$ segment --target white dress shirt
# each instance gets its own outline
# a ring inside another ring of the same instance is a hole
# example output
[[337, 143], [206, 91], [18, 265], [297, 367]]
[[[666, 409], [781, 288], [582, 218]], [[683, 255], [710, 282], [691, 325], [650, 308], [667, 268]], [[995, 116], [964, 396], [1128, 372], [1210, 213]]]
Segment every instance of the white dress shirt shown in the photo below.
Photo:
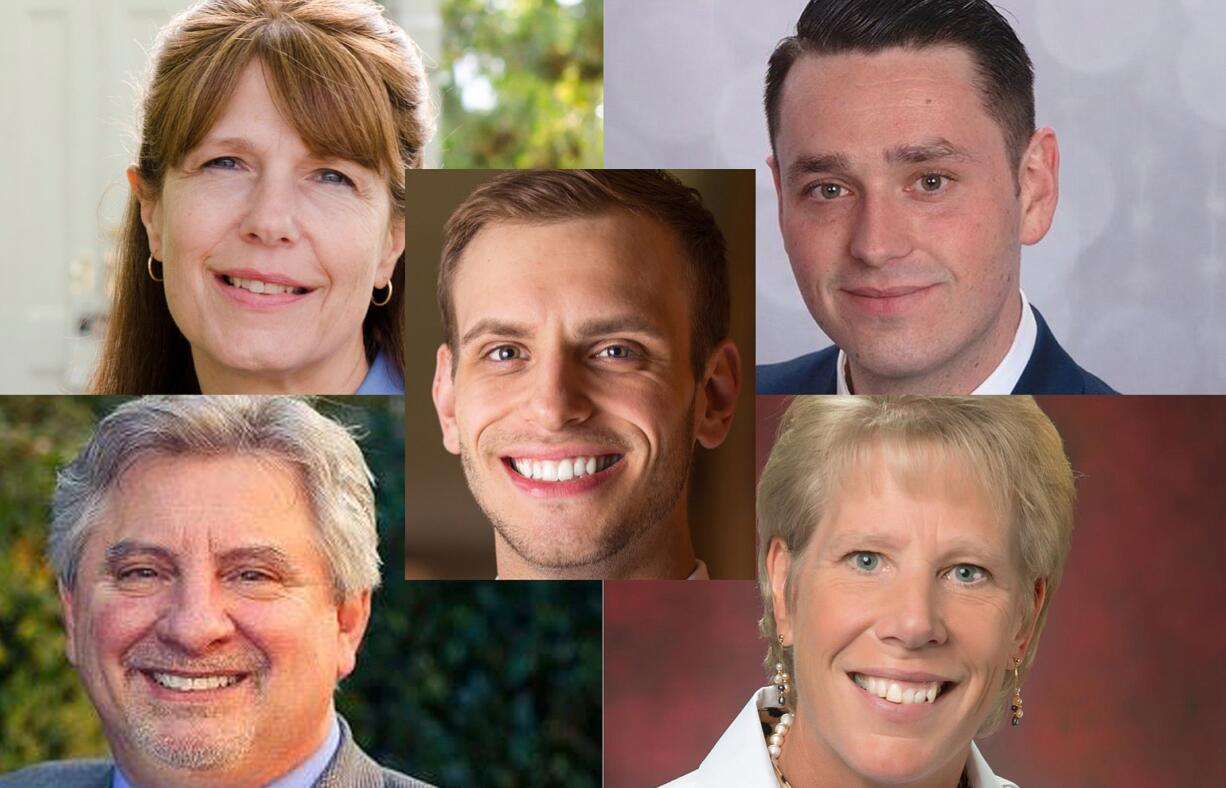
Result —
[[[989, 376], [971, 393], [977, 395], [1009, 395], [1017, 385], [1033, 352], [1037, 338], [1037, 323], [1024, 292], [1019, 290], [1021, 301], [1021, 318], [1012, 343], [1005, 356]], [[848, 385], [847, 364], [847, 356], [840, 347], [837, 360], [837, 374], [836, 393], [842, 395], [852, 394]]]
[[[759, 708], [779, 707], [777, 690], [772, 685], [758, 690], [737, 716], [698, 768], [694, 771], [666, 784], [663, 788], [778, 788], [778, 783], [767, 748], [759, 715]], [[971, 788], [1018, 788], [1017, 784], [995, 776], [972, 740], [966, 768]]]

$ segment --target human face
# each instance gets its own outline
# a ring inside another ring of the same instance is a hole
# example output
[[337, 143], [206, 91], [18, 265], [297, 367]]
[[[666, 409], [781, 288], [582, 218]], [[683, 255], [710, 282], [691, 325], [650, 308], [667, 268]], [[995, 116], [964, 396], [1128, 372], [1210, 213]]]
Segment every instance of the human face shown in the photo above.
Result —
[[[792, 556], [775, 541], [769, 564], [778, 631], [794, 652], [796, 718], [784, 746], [785, 773], [811, 774], [815, 784], [862, 785], [867, 784], [954, 785], [966, 761], [971, 741], [993, 707], [1010, 665], [1024, 654], [1029, 634], [1021, 613], [1031, 604], [1035, 613], [1042, 602], [1042, 587], [1028, 589], [1018, 566], [1018, 549], [1011, 533], [969, 472], [956, 461], [937, 453], [900, 471], [901, 448], [879, 446], [863, 461], [846, 472], [830, 505], [800, 557]], [[790, 596], [785, 588], [789, 566], [795, 583]]]
[[452, 287], [458, 338], [458, 356], [442, 346], [435, 378], [435, 398], [448, 450], [460, 454], [471, 490], [506, 545], [530, 566], [600, 573], [595, 567], [680, 531], [688, 542], [684, 497], [695, 434], [695, 397], [701, 396], [690, 365], [691, 325], [681, 246], [674, 234], [653, 220], [621, 211], [598, 216], [541, 224], [496, 223], [481, 230], [463, 253]]
[[[386, 287], [403, 247], [403, 217], [394, 217], [388, 184], [379, 174], [355, 163], [312, 152], [275, 106], [259, 60], [247, 65], [217, 122], [177, 168], [170, 169], [158, 196], [142, 187], [142, 213], [154, 258], [163, 260], [165, 297], [176, 324], [190, 343], [200, 383], [216, 381], [221, 392], [232, 378], [246, 379], [240, 390], [277, 390], [342, 393], [355, 391], [366, 371], [362, 326], [374, 289]], [[252, 377], [268, 385], [251, 384]]]
[[776, 154], [770, 162], [778, 195], [780, 228], [797, 283], [813, 318], [849, 356], [857, 392], [970, 393], [1007, 353], [1020, 320], [1019, 272], [1021, 244], [1038, 242], [1050, 224], [1059, 154], [1050, 130], [1039, 132], [1016, 173], [1000, 125], [986, 112], [970, 55], [960, 47], [929, 47], [801, 57], [787, 76], [781, 98]]
[[313, 516], [298, 474], [277, 460], [238, 455], [226, 457], [155, 457], [137, 461], [110, 492], [102, 516], [87, 540], [74, 587], [62, 589], [70, 656], [100, 716], [112, 750], [128, 777], [160, 785], [188, 772], [217, 778], [217, 785], [261, 785], [293, 768], [323, 742], [332, 712], [332, 694], [338, 680], [351, 671], [369, 612], [369, 592], [337, 604], [327, 565], [315, 542]]

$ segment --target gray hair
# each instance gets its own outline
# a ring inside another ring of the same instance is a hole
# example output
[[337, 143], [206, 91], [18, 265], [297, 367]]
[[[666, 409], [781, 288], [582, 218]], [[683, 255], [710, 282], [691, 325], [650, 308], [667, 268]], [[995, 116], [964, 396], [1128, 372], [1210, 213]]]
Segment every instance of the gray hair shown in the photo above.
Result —
[[[772, 540], [779, 539], [792, 556], [785, 594], [793, 600], [799, 559], [831, 505], [845, 471], [863, 460], [874, 447], [885, 443], [892, 449], [891, 468], [910, 476], [927, 472], [934, 455], [962, 463], [1012, 532], [1025, 589], [1044, 578], [1047, 592], [1039, 612], [1016, 599], [1024, 624], [1035, 626], [1018, 674], [1023, 680], [1033, 660], [1049, 606], [1058, 587], [1071, 544], [1075, 496], [1073, 473], [1056, 428], [1030, 396], [929, 397], [909, 396], [804, 396], [793, 399], [780, 424], [778, 436], [759, 481], [757, 502], [759, 584], [765, 612], [759, 626], [768, 643], [767, 668], [782, 663], [789, 674], [793, 673], [793, 654], [778, 643], [770, 579], [765, 565]], [[1011, 673], [996, 702], [998, 712], [1014, 685]], [[979, 733], [988, 733], [1000, 719], [995, 711]]]
[[301, 483], [310, 500], [316, 524], [315, 539], [328, 564], [337, 600], [378, 587], [380, 578], [373, 477], [353, 436], [341, 425], [321, 415], [302, 399], [283, 396], [148, 396], [122, 404], [100, 422], [90, 440], [73, 461], [59, 471], [53, 502], [48, 555], [62, 585], [73, 587], [85, 545], [106, 504], [107, 497], [127, 469], [140, 460], [155, 456], [248, 454], [269, 457], [288, 463], [301, 471]]

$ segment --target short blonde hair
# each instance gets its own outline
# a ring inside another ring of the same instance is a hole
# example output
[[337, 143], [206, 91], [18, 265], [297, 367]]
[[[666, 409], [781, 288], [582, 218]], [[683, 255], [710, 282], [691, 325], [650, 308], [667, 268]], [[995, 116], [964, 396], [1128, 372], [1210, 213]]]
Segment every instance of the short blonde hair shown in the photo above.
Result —
[[[847, 469], [861, 463], [876, 446], [897, 447], [916, 469], [935, 452], [960, 462], [988, 497], [1016, 537], [1024, 588], [1031, 589], [1040, 578], [1046, 581], [1046, 595], [1034, 621], [1034, 632], [1018, 672], [1023, 678], [1033, 660], [1050, 601], [1058, 587], [1071, 542], [1075, 495], [1072, 470], [1054, 425], [1030, 396], [937, 397], [806, 396], [794, 398], [782, 419], [776, 441], [761, 476], [757, 492], [758, 572], [764, 612], [760, 627], [770, 646], [766, 662], [771, 673], [778, 662], [791, 674], [794, 656], [778, 642], [771, 589], [766, 562], [772, 540], [779, 539], [793, 557], [785, 590], [791, 600], [798, 561], [834, 498]], [[997, 699], [998, 713], [1014, 686], [1011, 672]], [[1000, 713], [992, 714], [980, 732], [989, 733], [1000, 720]], [[1027, 625], [1033, 611], [1017, 599]]]

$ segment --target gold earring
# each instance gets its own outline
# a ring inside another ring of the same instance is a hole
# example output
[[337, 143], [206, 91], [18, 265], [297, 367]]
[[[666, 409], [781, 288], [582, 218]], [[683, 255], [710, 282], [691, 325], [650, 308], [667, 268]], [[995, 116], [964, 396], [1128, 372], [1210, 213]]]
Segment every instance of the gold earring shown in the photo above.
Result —
[[154, 261], [151, 254], [147, 257], [147, 270], [148, 274], [153, 281], [157, 282], [161, 282], [165, 279], [158, 277], [154, 275], [153, 268], [153, 263]]
[[1024, 715], [1023, 708], [1023, 702], [1020, 690], [1020, 679], [1018, 670], [1021, 660], [1017, 660], [1013, 667], [1015, 683], [1011, 705], [1012, 718], [1011, 725], [1016, 727], [1020, 725]]
[[386, 296], [381, 300], [375, 300], [375, 297], [372, 295], [371, 303], [378, 307], [384, 306], [390, 302], [392, 296], [393, 288], [390, 278], [386, 286], [387, 292]]

